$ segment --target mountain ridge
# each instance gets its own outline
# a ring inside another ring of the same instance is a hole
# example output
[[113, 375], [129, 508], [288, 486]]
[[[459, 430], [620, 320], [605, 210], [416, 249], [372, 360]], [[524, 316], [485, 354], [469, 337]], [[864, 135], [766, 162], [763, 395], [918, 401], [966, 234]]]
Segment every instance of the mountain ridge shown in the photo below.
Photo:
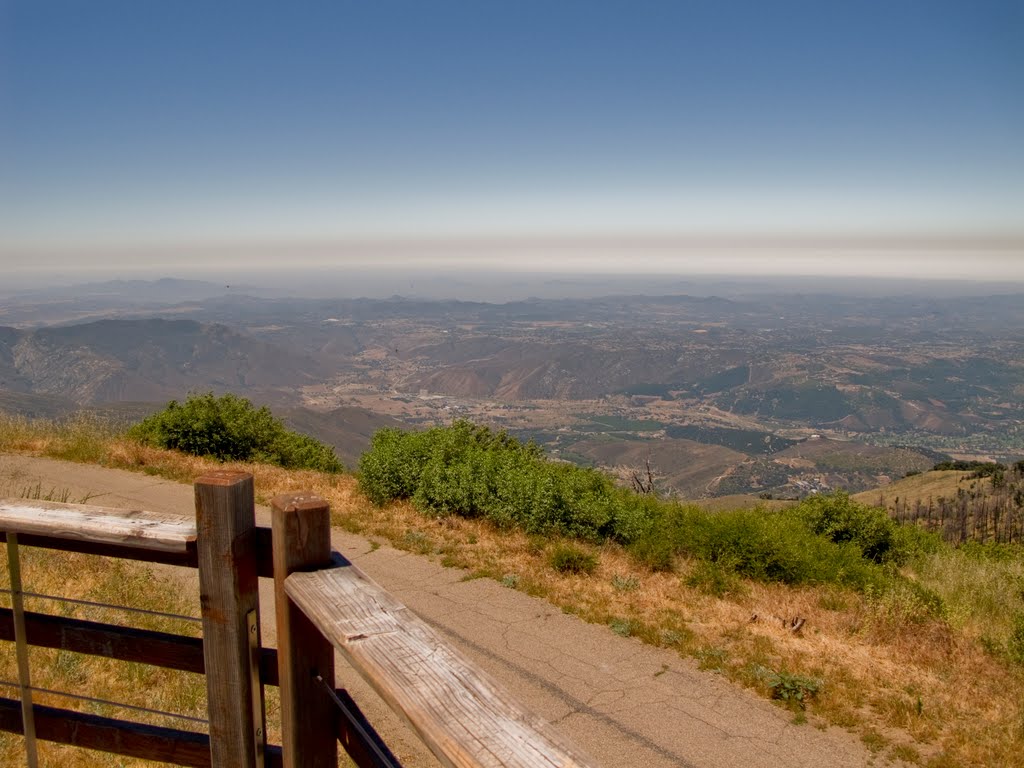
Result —
[[311, 357], [259, 340], [220, 324], [203, 324], [196, 320], [138, 319], [107, 319], [78, 324], [28, 330], [0, 327], [0, 388], [28, 393], [58, 395], [83, 405], [122, 400], [147, 401], [180, 397], [187, 391], [219, 390], [260, 394], [272, 400], [295, 401], [299, 387], [318, 380], [328, 373], [324, 365]]

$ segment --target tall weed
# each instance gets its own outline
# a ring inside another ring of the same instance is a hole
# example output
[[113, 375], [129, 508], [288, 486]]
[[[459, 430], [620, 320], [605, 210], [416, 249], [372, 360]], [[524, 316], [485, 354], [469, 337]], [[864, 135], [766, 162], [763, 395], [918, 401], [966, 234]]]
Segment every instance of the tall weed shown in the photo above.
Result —
[[911, 572], [920, 584], [937, 595], [945, 604], [945, 616], [953, 627], [964, 630], [995, 648], [1007, 648], [1016, 630], [1015, 618], [1024, 615], [1024, 549], [1018, 546], [969, 543], [957, 548], [944, 546], [933, 553], [921, 556], [910, 567]]

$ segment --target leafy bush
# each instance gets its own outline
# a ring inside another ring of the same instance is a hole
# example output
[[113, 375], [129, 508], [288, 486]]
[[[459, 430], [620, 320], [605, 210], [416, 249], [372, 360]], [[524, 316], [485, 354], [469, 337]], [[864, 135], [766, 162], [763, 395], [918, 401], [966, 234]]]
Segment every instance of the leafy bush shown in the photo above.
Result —
[[736, 510], [707, 517], [700, 524], [681, 532], [679, 547], [686, 553], [721, 566], [747, 578], [791, 584], [831, 582], [861, 588], [882, 578], [881, 569], [862, 558], [858, 549], [853, 545], [835, 543], [809, 529], [801, 518], [788, 510], [773, 512], [754, 510]]
[[634, 622], [628, 619], [614, 618], [609, 622], [609, 626], [614, 633], [623, 637], [629, 637], [633, 635], [636, 629]]
[[712, 568], [700, 571], [699, 586], [713, 591], [738, 590], [737, 577], [794, 584], [827, 582], [883, 594], [897, 576], [893, 569], [918, 552], [937, 546], [933, 536], [893, 522], [884, 511], [858, 504], [844, 494], [815, 497], [787, 510], [738, 510], [717, 514], [616, 486], [608, 476], [596, 470], [547, 460], [536, 446], [464, 421], [416, 433], [389, 429], [378, 431], [360, 462], [360, 484], [365, 494], [377, 504], [408, 498], [424, 513], [484, 518], [502, 528], [516, 528], [538, 536], [563, 535], [591, 542], [610, 540], [624, 545], [637, 561], [655, 570], [671, 570], [678, 556], [687, 556]]
[[693, 570], [686, 578], [686, 584], [710, 595], [721, 598], [730, 595], [742, 595], [745, 591], [743, 584], [732, 570], [724, 567], [719, 563], [713, 563], [704, 561], [698, 563]]
[[616, 590], [624, 592], [630, 592], [638, 588], [640, 584], [639, 580], [636, 576], [630, 575], [623, 576], [616, 573], [612, 578], [611, 583]]
[[506, 434], [458, 420], [451, 425], [417, 433], [388, 429], [378, 431], [360, 461], [360, 485], [366, 496], [379, 505], [396, 499], [411, 499], [419, 509], [429, 514], [487, 518], [500, 527], [518, 527], [530, 533], [546, 534], [557, 533], [593, 540], [615, 537], [619, 522], [624, 530], [641, 525], [636, 516], [622, 515], [621, 497], [610, 478], [595, 470], [546, 461], [535, 444], [523, 444]]
[[775, 671], [759, 666], [754, 671], [756, 677], [765, 685], [773, 699], [780, 700], [790, 706], [804, 709], [807, 701], [815, 698], [823, 686], [823, 681], [819, 679], [790, 673], [783, 671]]
[[549, 560], [552, 568], [561, 573], [572, 574], [592, 574], [596, 569], [598, 562], [596, 556], [572, 545], [560, 545], [553, 550]]
[[361, 490], [372, 502], [381, 505], [389, 501], [410, 498], [416, 490], [428, 455], [428, 433], [409, 433], [393, 428], [383, 428], [373, 435], [370, 449], [361, 456], [359, 465]]
[[289, 430], [265, 407], [255, 408], [249, 400], [228, 393], [218, 398], [211, 393], [190, 395], [182, 405], [172, 399], [164, 410], [145, 419], [128, 430], [129, 436], [147, 444], [220, 460], [260, 461], [290, 468], [338, 472], [343, 469], [332, 448], [310, 437]]
[[868, 599], [869, 615], [870, 621], [878, 628], [888, 625], [901, 627], [911, 624], [919, 624], [929, 619], [945, 616], [946, 607], [941, 597], [932, 590], [914, 581], [903, 579], [891, 579], [878, 585], [868, 585], [864, 591]]
[[809, 497], [798, 506], [796, 512], [804, 521], [810, 530], [838, 544], [849, 543], [855, 545], [863, 557], [878, 564], [890, 563], [901, 566], [914, 554], [937, 545], [936, 538], [915, 527], [901, 526], [882, 509], [869, 507], [852, 501], [846, 493], [838, 492], [832, 495]]
[[693, 538], [708, 524], [709, 514], [692, 505], [668, 504], [661, 502], [656, 506], [647, 508], [649, 516], [646, 526], [628, 544], [629, 551], [638, 562], [656, 571], [671, 570], [676, 556], [682, 552], [697, 556], [696, 548], [692, 543]]

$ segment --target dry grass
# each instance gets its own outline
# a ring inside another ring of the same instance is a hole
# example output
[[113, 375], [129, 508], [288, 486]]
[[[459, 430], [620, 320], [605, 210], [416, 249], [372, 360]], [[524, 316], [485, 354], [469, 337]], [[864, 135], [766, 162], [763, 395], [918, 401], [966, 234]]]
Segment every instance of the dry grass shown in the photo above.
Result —
[[[900, 479], [878, 490], [865, 491], [852, 496], [853, 499], [863, 503], [885, 507], [891, 506], [897, 498], [910, 502], [920, 499], [923, 503], [933, 499], [955, 497], [960, 484], [972, 474], [971, 472], [951, 470], [925, 472]], [[983, 479], [982, 484], [990, 484], [989, 479]]]
[[764, 499], [752, 494], [733, 494], [723, 496], [697, 500], [693, 503], [710, 512], [717, 512], [738, 509], [763, 508], [772, 510], [785, 508], [797, 503], [791, 500], [775, 499]]
[[[51, 649], [30, 648], [30, 668], [34, 686], [201, 718], [205, 717], [205, 680], [199, 675]], [[174, 583], [139, 564], [84, 555], [20, 547], [23, 587], [32, 592], [187, 615], [198, 616], [198, 592], [190, 599]], [[26, 597], [25, 610], [196, 636], [200, 625], [189, 622]], [[35, 703], [187, 730], [205, 730], [201, 724], [36, 692]], [[142, 766], [150, 763], [39, 741], [40, 763], [51, 766]], [[4, 733], [0, 735], [0, 765], [19, 765], [25, 760], [22, 737]], [[0, 651], [0, 680], [18, 680], [13, 644], [4, 643]], [[5, 557], [0, 579], [5, 589], [10, 587]], [[17, 690], [8, 690], [2, 695], [17, 699]], [[3, 602], [9, 607], [9, 596]]]
[[[1002, 630], [1018, 567], [983, 565], [959, 556], [923, 562], [916, 577], [941, 594], [949, 606], [949, 620], [922, 620], [899, 596], [876, 599], [831, 587], [794, 588], [739, 581], [727, 585], [721, 598], [699, 578], [690, 578], [698, 564], [680, 561], [674, 573], [653, 573], [640, 567], [617, 546], [589, 547], [600, 563], [593, 575], [561, 574], [551, 568], [547, 558], [557, 541], [503, 531], [477, 520], [426, 517], [406, 503], [376, 508], [360, 494], [353, 476], [288, 471], [263, 465], [235, 464], [254, 475], [258, 498], [264, 501], [281, 492], [302, 490], [316, 493], [331, 501], [334, 525], [468, 570], [470, 577], [487, 577], [546, 600], [588, 621], [609, 625], [614, 631], [697, 658], [698, 664], [770, 696], [764, 669], [823, 681], [805, 713], [794, 708], [794, 722], [831, 723], [852, 729], [878, 757], [934, 766], [975, 765], [1024, 766], [1024, 670], [994, 651], [987, 637]], [[188, 482], [220, 464], [111, 439], [92, 462], [149, 472]], [[69, 457], [70, 438], [23, 429], [15, 436], [0, 423], [0, 449]], [[806, 620], [798, 633], [788, 628], [797, 617]], [[978, 598], [979, 591], [992, 593], [988, 600]]]

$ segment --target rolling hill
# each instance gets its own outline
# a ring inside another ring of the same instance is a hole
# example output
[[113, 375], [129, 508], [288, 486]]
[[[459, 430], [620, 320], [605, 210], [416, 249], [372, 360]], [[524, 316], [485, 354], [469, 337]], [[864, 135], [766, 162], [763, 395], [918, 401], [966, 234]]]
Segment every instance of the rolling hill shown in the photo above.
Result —
[[189, 391], [230, 391], [271, 401], [296, 402], [301, 386], [320, 380], [330, 372], [316, 359], [247, 336], [222, 325], [203, 324], [189, 320], [141, 319], [137, 320], [104, 320], [82, 324], [27, 330], [0, 327], [0, 389], [21, 393], [59, 396], [80, 405], [119, 401], [155, 401], [181, 397]]

